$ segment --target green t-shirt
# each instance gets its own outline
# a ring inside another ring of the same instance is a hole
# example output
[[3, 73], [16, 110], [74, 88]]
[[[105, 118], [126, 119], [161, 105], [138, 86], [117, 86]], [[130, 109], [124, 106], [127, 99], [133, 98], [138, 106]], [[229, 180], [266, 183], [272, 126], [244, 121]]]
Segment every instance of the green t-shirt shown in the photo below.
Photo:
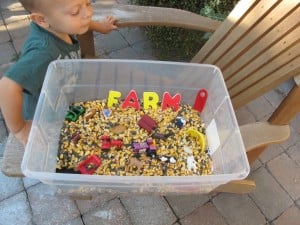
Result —
[[68, 44], [51, 33], [32, 22], [30, 26], [31, 29], [28, 37], [24, 44], [21, 57], [10, 69], [6, 71], [4, 75], [19, 84], [23, 87], [23, 115], [24, 119], [32, 119], [34, 114], [37, 103], [43, 83], [48, 66], [53, 61], [59, 59], [71, 59], [80, 58], [80, 49], [78, 41], [71, 37], [74, 44]]

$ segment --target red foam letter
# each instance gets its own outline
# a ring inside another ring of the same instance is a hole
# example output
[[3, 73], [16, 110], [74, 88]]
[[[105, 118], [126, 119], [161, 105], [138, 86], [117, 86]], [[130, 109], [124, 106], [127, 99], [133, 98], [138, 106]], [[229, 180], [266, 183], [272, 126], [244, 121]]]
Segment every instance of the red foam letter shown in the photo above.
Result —
[[181, 99], [181, 95], [178, 93], [174, 95], [176, 96], [172, 97], [169, 93], [170, 92], [166, 92], [163, 94], [162, 105], [162, 110], [164, 110], [168, 107], [170, 107], [175, 111], [177, 111], [179, 108], [180, 103]]
[[139, 105], [137, 94], [135, 90], [131, 90], [125, 99], [122, 105], [123, 110], [124, 109], [128, 107], [132, 107], [136, 109], [137, 110], [141, 109], [140, 108], [140, 103]]

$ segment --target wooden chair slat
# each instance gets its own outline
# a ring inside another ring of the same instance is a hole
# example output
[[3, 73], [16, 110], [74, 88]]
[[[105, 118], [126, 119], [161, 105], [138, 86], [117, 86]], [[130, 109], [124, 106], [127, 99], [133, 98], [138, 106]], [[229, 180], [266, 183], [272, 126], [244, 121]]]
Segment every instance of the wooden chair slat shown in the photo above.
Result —
[[[230, 66], [222, 70], [224, 76], [228, 79], [236, 74], [254, 60], [262, 54], [276, 43], [281, 41], [281, 37], [282, 38], [292, 32], [299, 26], [299, 21], [300, 9], [299, 6], [296, 10], [291, 13], [287, 19], [281, 21], [281, 22], [262, 38], [252, 45], [248, 50], [247, 54], [241, 54], [238, 59], [230, 64]], [[294, 39], [295, 40], [298, 38]]]
[[[290, 19], [285, 17], [291, 14], [290, 13], [294, 11], [296, 3], [294, 4], [290, 4], [283, 1], [275, 7], [266, 15], [262, 18], [260, 22], [250, 27], [252, 28], [247, 29], [247, 33], [225, 52], [220, 59], [214, 63], [224, 70], [228, 67], [234, 62], [238, 61], [241, 55], [249, 55], [249, 49], [265, 36], [275, 27], [283, 20], [288, 20]], [[248, 26], [248, 21], [242, 21], [240, 25], [241, 27]], [[283, 31], [279, 31], [280, 34]], [[225, 79], [227, 78], [225, 75]], [[258, 48], [261, 49], [263, 48]]]
[[[278, 74], [278, 73], [277, 71], [281, 69], [281, 67], [282, 67], [292, 61], [298, 57], [299, 57], [299, 49], [300, 45], [299, 40], [296, 45], [294, 45], [289, 49], [288, 49], [281, 54], [277, 56], [266, 62], [266, 63], [263, 67], [259, 68], [251, 73], [246, 75], [244, 80], [236, 85], [228, 89], [231, 97], [235, 97], [237, 95], [250, 87], [255, 91], [257, 91], [262, 95], [263, 93], [255, 85], [259, 82], [263, 82], [265, 77], [271, 81], [271, 82], [276, 83], [279, 78], [283, 76], [287, 79], [291, 78], [289, 76], [285, 76], [288, 72], [281, 71], [284, 73], [282, 74]], [[273, 74], [277, 74], [279, 75], [276, 78]], [[297, 74], [292, 74], [295, 75]]]
[[[278, 58], [277, 63], [280, 59], [281, 63], [275, 65], [281, 65], [286, 63], [289, 59], [294, 57], [297, 53], [296, 54], [295, 50], [293, 55], [289, 55], [289, 58], [282, 58], [287, 54], [291, 54], [292, 50], [290, 52], [289, 49], [296, 48], [293, 46], [299, 46], [297, 38], [300, 34], [300, 27], [281, 39], [276, 43], [272, 46], [267, 49], [260, 55], [253, 59], [249, 64], [245, 66], [237, 73], [226, 79], [227, 88], [230, 90], [233, 89], [236, 85], [240, 86], [240, 83], [250, 79], [247, 78], [251, 77], [253, 83], [265, 76], [265, 73], [260, 72], [256, 74], [255, 71], [262, 71], [263, 67], [267, 67], [269, 63], [274, 63], [274, 59]], [[225, 77], [224, 73], [223, 74]]]
[[[287, 64], [281, 67], [274, 71], [273, 70], [272, 76], [267, 77], [259, 81], [255, 84], [255, 87], [249, 86], [239, 93], [238, 92], [235, 96], [231, 96], [233, 107], [236, 109], [241, 107], [270, 90], [278, 86], [289, 79], [294, 75], [296, 74], [300, 74], [300, 58], [298, 55], [298, 57], [294, 59]], [[276, 79], [272, 79], [273, 76]], [[231, 95], [232, 93], [231, 94], [229, 90], [229, 94]]]
[[[276, 0], [272, 0], [268, 1], [266, 0], [262, 0], [249, 11], [247, 15], [246, 15], [237, 23], [235, 25], [226, 38], [223, 39], [220, 45], [214, 48], [210, 53], [210, 54], [205, 60], [201, 61], [203, 63], [216, 64], [223, 56], [227, 52], [240, 41], [240, 39], [247, 35], [250, 30], [265, 17], [272, 8], [278, 4]], [[226, 20], [230, 20], [230, 17], [226, 19]], [[205, 43], [209, 45], [211, 43]]]
[[193, 58], [191, 62], [195, 63], [199, 63], [200, 61], [202, 64], [214, 49], [221, 45], [222, 41], [231, 33], [231, 31], [238, 23], [258, 2], [257, 0], [249, 0], [247, 1], [242, 1], [244, 2], [239, 1], [238, 3], [231, 12], [228, 16], [218, 28], [206, 43], [200, 50]]

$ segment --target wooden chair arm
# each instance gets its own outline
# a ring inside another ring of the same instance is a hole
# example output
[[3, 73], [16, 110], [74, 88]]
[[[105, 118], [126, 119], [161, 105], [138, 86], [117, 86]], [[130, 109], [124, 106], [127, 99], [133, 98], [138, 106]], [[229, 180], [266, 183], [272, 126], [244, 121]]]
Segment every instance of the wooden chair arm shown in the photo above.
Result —
[[283, 141], [287, 140], [290, 134], [290, 130], [289, 125], [272, 125], [267, 122], [256, 122], [258, 123], [253, 123], [240, 126], [240, 129], [244, 144], [247, 152], [251, 151], [257, 148], [271, 144], [283, 142]]
[[256, 181], [250, 180], [240, 180], [236, 181], [232, 181], [228, 183], [221, 185], [214, 189], [213, 192], [222, 192], [240, 194], [246, 194], [251, 192], [254, 191], [255, 187], [256, 187], [255, 182]]
[[[240, 126], [241, 133], [247, 153], [249, 163], [253, 162], [260, 154], [261, 152], [267, 145], [282, 142], [288, 139], [290, 132], [289, 125], [272, 125], [267, 122], [256, 122], [258, 123], [253, 123]], [[220, 192], [235, 193], [244, 194], [252, 192], [255, 188], [255, 181], [246, 179], [244, 180], [231, 181], [225, 184], [219, 186], [213, 191]]]
[[[177, 27], [208, 32], [213, 32], [220, 26], [222, 22], [215, 20], [210, 19], [191, 12], [179, 9], [171, 8], [156, 7], [144, 6], [126, 5], [118, 4], [106, 4], [102, 2], [97, 2], [93, 4], [94, 13], [93, 20], [99, 20], [103, 19], [106, 15], [113, 15], [117, 17], [118, 21], [117, 23], [118, 27], [149, 26], [149, 25], [158, 26], [164, 26]], [[87, 33], [82, 35], [78, 35], [78, 39], [80, 43], [82, 56], [84, 58], [94, 58], [96, 54], [95, 49], [94, 43], [93, 32], [89, 30]]]
[[102, 19], [107, 15], [115, 15], [118, 19], [117, 25], [120, 27], [145, 26], [151, 25], [158, 26], [164, 26], [179, 27], [183, 28], [196, 30], [210, 32], [214, 32], [219, 26], [222, 22], [198, 15], [198, 14], [183, 10], [179, 9], [171, 8], [158, 7], [144, 6], [128, 5], [118, 4], [106, 4], [102, 2], [97, 2], [93, 4], [94, 14], [93, 19], [97, 20]]

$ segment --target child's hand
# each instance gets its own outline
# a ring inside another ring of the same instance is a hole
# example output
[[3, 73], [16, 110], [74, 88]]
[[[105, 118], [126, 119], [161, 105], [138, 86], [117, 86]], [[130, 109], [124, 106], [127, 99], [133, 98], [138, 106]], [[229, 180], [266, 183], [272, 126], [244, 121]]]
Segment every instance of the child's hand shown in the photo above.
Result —
[[106, 34], [112, 31], [113, 30], [117, 29], [118, 27], [116, 26], [117, 18], [113, 16], [106, 16], [103, 20], [99, 21], [92, 21], [91, 28], [93, 30], [101, 33]]
[[101, 23], [102, 29], [102, 33], [106, 34], [107, 33], [111, 32], [113, 30], [117, 29], [117, 26], [114, 24], [117, 22], [117, 18], [116, 18], [113, 16], [106, 16], [103, 20], [98, 23]]
[[25, 121], [25, 123], [23, 127], [21, 128], [22, 129], [13, 135], [21, 142], [24, 147], [24, 149], [27, 143], [28, 138], [30, 131], [32, 123], [32, 121]]

